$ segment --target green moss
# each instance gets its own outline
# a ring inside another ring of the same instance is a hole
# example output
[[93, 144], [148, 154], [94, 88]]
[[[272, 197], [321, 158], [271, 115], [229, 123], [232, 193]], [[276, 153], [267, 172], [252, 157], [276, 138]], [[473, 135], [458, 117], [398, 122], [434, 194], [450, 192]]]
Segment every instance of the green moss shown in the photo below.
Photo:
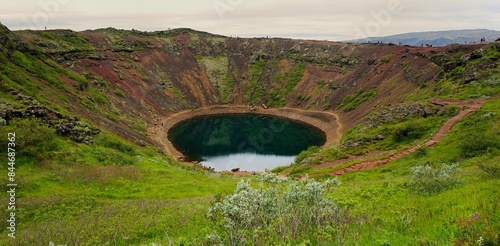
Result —
[[48, 59], [42, 59], [45, 63], [51, 67], [57, 72], [65, 75], [69, 78], [77, 82], [83, 87], [88, 87], [88, 82], [86, 78], [74, 72], [64, 68], [58, 64]]
[[204, 57], [200, 55], [197, 55], [196, 58], [199, 64], [201, 64], [205, 69], [208, 77], [210, 81], [213, 85], [219, 92], [220, 96], [220, 100], [224, 103], [229, 103], [231, 98], [233, 86], [234, 82], [231, 74], [229, 68], [229, 63], [227, 58], [225, 55], [221, 55], [213, 57]]
[[117, 88], [117, 89], [114, 90], [114, 93], [120, 97], [125, 98], [125, 93], [121, 90]]
[[50, 30], [48, 31], [42, 31], [38, 32], [38, 36], [55, 42], [60, 46], [56, 48], [66, 51], [72, 51], [76, 50], [87, 51], [92, 50], [89, 41], [85, 37], [80, 34], [76, 32], [63, 30]]
[[305, 63], [301, 62], [293, 68], [291, 72], [286, 81], [285, 85], [283, 89], [284, 96], [285, 98], [289, 96], [294, 89], [297, 84], [301, 81], [304, 74], [305, 68]]
[[12, 54], [12, 61], [17, 65], [24, 68], [31, 73], [62, 91], [70, 92], [63, 84], [60, 78], [51, 68], [46, 66], [43, 62], [34, 57], [26, 55], [18, 51], [14, 51]]
[[179, 100], [185, 107], [189, 106], [189, 103], [185, 97], [180, 89], [172, 86], [172, 87], [167, 90], [169, 90], [175, 94]]
[[305, 68], [305, 63], [300, 63], [294, 67], [290, 73], [283, 73], [277, 72], [273, 79], [272, 89], [269, 89], [267, 101], [267, 105], [273, 107], [282, 107], [286, 105], [286, 101], [287, 99], [293, 91], [296, 86], [302, 79]]
[[382, 62], [385, 63], [387, 63], [391, 61], [392, 56], [390, 55], [386, 55], [388, 56], [384, 56], [382, 59]]
[[346, 96], [343, 100], [340, 105], [338, 105], [336, 109], [340, 109], [351, 103], [353, 101], [360, 95], [362, 94], [364, 90], [363, 89], [359, 89], [356, 93]]
[[110, 103], [104, 94], [97, 88], [91, 87], [93, 88], [89, 88], [87, 92], [92, 101], [94, 101], [95, 102], [101, 106], [106, 106], [106, 107], [110, 106]]
[[253, 64], [249, 66], [248, 74], [251, 80], [245, 85], [244, 90], [244, 101], [249, 102], [256, 104], [264, 97], [265, 88], [263, 84], [264, 82], [260, 80], [261, 75], [262, 77], [263, 70], [267, 62], [268, 61], [262, 60], [258, 60]]
[[338, 109], [344, 108], [345, 111], [351, 111], [357, 108], [361, 104], [371, 100], [376, 96], [376, 90], [375, 88], [365, 93], [363, 93], [363, 89], [358, 90], [355, 94], [353, 94], [346, 96], [342, 102], [337, 108]]
[[223, 83], [220, 89], [222, 99], [224, 103], [229, 103], [231, 102], [232, 88], [233, 90], [234, 81], [230, 72], [228, 70], [224, 78]]

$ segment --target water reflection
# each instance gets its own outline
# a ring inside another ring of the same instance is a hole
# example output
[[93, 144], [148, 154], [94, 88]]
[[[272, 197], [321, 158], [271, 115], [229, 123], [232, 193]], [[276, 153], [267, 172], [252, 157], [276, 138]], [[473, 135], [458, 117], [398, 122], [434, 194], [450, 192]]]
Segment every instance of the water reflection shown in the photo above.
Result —
[[237, 154], [232, 154], [223, 156], [207, 157], [203, 157], [202, 165], [215, 168], [215, 171], [219, 171], [230, 170], [234, 168], [240, 168], [240, 171], [252, 171], [261, 172], [266, 170], [264, 169], [271, 169], [275, 168], [279, 166], [287, 166], [293, 163], [295, 156], [289, 156], [267, 155], [252, 153], [241, 153]]
[[293, 161], [294, 157], [302, 151], [313, 145], [320, 146], [325, 143], [326, 137], [323, 132], [311, 126], [277, 117], [254, 115], [214, 115], [198, 117], [177, 124], [169, 130], [168, 137], [176, 149], [183, 153], [188, 161], [204, 161], [201, 165], [213, 167], [217, 170], [229, 170], [233, 168], [240, 168], [240, 170], [257, 171], [262, 171], [267, 168], [271, 169], [277, 166], [289, 165]]

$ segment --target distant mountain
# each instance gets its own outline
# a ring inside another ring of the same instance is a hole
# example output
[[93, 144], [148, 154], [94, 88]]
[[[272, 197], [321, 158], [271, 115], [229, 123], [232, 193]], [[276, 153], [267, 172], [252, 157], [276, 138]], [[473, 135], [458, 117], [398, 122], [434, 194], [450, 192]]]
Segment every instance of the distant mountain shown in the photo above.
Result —
[[477, 42], [480, 43], [481, 38], [485, 38], [487, 42], [492, 42], [499, 38], [500, 38], [500, 31], [484, 29], [471, 29], [469, 30], [454, 30], [444, 31], [422, 32], [418, 32], [401, 34], [382, 37], [372, 37], [355, 40], [351, 40], [351, 42], [355, 42], [366, 43], [370, 42], [374, 43], [378, 42], [399, 44], [401, 41], [404, 45], [419, 46], [429, 44], [435, 46], [444, 46], [456, 43], [460, 44]]

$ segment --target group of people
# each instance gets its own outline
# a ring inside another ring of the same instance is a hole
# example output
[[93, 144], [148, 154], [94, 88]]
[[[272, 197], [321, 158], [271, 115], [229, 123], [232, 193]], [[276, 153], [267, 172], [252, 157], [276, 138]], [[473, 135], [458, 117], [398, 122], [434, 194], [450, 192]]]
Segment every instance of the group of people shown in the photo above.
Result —
[[[480, 39], [480, 42], [481, 44], [486, 43], [486, 38], [484, 37]], [[469, 42], [469, 43], [466, 41], [465, 40], [465, 44], [477, 44], [477, 41]]]

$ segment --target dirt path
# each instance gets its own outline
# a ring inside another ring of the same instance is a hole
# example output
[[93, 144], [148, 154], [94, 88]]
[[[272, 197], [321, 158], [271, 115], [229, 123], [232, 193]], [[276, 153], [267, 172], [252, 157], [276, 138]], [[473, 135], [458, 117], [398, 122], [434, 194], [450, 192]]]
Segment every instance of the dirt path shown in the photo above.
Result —
[[265, 109], [261, 107], [253, 107], [242, 105], [218, 105], [189, 110], [182, 111], [160, 119], [159, 123], [149, 128], [148, 133], [149, 137], [159, 143], [164, 152], [173, 156], [178, 159], [182, 160], [184, 156], [179, 151], [175, 149], [173, 145], [168, 139], [168, 130], [178, 123], [191, 118], [199, 116], [225, 114], [248, 114], [267, 115], [280, 117], [310, 125], [323, 131], [326, 135], [326, 140], [325, 147], [339, 141], [342, 126], [338, 117], [335, 113], [327, 111], [322, 111], [304, 110], [292, 108], [271, 108]]
[[[437, 132], [433, 137], [433, 138], [427, 141], [422, 145], [416, 145], [411, 148], [402, 151], [389, 157], [376, 160], [359, 162], [348, 167], [331, 172], [330, 174], [336, 176], [342, 175], [348, 172], [352, 172], [370, 169], [383, 165], [391, 161], [411, 154], [423, 146], [429, 147], [439, 142], [452, 128], [459, 120], [474, 112], [483, 106], [484, 101], [480, 100], [450, 100], [434, 99], [429, 102], [440, 105], [455, 105], [460, 108], [460, 112], [455, 116], [449, 119]], [[381, 155], [382, 152], [375, 152], [373, 153], [369, 153], [361, 157], [354, 157], [352, 156], [347, 159], [339, 160], [333, 162], [325, 163], [314, 168], [318, 169], [341, 165], [347, 162], [355, 160], [370, 159], [377, 155]]]

